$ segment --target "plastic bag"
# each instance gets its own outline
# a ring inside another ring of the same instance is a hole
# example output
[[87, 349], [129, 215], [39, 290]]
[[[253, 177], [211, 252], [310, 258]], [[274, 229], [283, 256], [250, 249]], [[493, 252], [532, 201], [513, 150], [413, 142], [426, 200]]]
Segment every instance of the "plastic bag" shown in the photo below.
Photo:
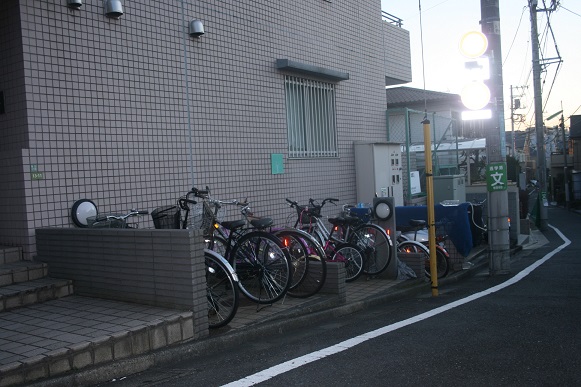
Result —
[[418, 278], [415, 272], [404, 262], [398, 259], [397, 262], [398, 272], [397, 279], [400, 280], [405, 280]]

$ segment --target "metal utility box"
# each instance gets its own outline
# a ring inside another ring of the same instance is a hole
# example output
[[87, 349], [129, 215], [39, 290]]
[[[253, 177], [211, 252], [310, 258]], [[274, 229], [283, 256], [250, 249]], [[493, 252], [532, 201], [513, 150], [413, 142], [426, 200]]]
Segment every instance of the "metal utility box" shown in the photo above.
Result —
[[372, 203], [376, 193], [378, 197], [393, 197], [395, 206], [403, 206], [403, 184], [401, 156], [401, 144], [397, 143], [383, 142], [354, 142], [355, 156], [357, 201], [361, 203]]
[[447, 175], [445, 176], [434, 176], [433, 179], [434, 203], [437, 204], [445, 200], [457, 200], [461, 203], [466, 202], [466, 179], [464, 175]]

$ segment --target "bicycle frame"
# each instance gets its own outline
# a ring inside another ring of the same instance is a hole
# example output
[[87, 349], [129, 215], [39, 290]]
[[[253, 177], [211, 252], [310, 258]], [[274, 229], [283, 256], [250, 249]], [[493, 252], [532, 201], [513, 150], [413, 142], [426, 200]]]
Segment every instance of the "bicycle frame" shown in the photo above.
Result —
[[[330, 260], [335, 248], [335, 244], [346, 241], [346, 238], [338, 239], [340, 238], [333, 237], [333, 232], [337, 230], [329, 230], [319, 215], [315, 217], [306, 205], [301, 211], [295, 223], [294, 227], [300, 230], [304, 229], [308, 226], [308, 233], [316, 236], [323, 248], [323, 249]], [[305, 217], [309, 217], [310, 221], [308, 225], [301, 221]]]

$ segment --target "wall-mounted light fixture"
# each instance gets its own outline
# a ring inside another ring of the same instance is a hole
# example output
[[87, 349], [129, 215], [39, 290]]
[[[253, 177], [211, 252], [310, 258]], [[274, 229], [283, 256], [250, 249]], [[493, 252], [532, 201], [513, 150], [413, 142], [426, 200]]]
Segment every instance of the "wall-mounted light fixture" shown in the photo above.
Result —
[[118, 19], [119, 17], [123, 15], [123, 6], [121, 1], [119, 0], [105, 0], [105, 15], [110, 18]]
[[191, 22], [190, 20], [188, 31], [189, 29], [189, 35], [193, 37], [198, 37], [204, 34], [205, 33], [204, 28], [202, 21], [198, 20], [192, 20]]
[[79, 9], [82, 5], [82, 0], [67, 0], [67, 4], [69, 8], [74, 9]]

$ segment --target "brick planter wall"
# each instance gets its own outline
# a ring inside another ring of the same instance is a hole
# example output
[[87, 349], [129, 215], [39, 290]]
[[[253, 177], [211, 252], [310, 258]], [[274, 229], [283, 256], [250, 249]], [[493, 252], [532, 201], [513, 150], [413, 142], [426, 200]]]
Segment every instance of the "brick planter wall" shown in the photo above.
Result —
[[75, 293], [80, 295], [179, 309], [194, 311], [195, 336], [207, 332], [207, 308], [204, 260], [204, 240], [199, 230], [114, 229], [50, 228], [36, 229], [37, 255], [36, 260], [47, 263], [49, 275], [53, 277], [73, 280]]

